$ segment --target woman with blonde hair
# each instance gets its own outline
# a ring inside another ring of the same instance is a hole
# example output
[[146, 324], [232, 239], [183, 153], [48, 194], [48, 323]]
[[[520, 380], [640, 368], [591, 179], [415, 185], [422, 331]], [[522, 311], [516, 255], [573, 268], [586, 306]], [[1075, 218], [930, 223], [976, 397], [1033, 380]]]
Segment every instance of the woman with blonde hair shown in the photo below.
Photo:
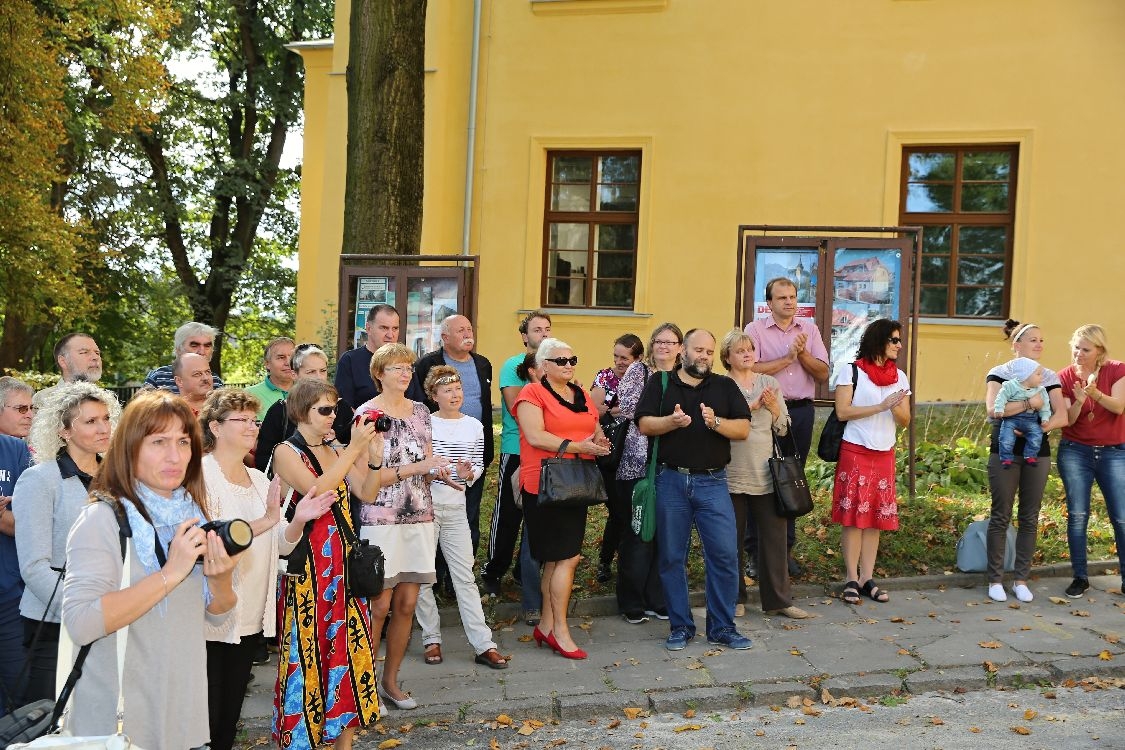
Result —
[[23, 472], [14, 488], [12, 504], [17, 530], [15, 540], [25, 587], [20, 603], [20, 612], [24, 625], [24, 646], [30, 649], [34, 640], [36, 648], [28, 653], [29, 671], [23, 702], [54, 698], [62, 598], [61, 580], [66, 563], [66, 540], [71, 527], [88, 501], [90, 483], [96, 474], [122, 409], [113, 394], [86, 381], [58, 385], [41, 403], [32, 424], [29, 443], [38, 464]]
[[1108, 358], [1108, 343], [1104, 328], [1094, 324], [1079, 326], [1071, 338], [1072, 364], [1057, 373], [1067, 405], [1068, 426], [1064, 426], [1058, 452], [1058, 467], [1066, 493], [1068, 515], [1067, 538], [1074, 580], [1065, 591], [1070, 598], [1081, 597], [1089, 587], [1087, 568], [1087, 533], [1092, 487], [1095, 481], [1102, 492], [1110, 521], [1113, 527], [1119, 563], [1119, 573], [1125, 582], [1125, 363]]

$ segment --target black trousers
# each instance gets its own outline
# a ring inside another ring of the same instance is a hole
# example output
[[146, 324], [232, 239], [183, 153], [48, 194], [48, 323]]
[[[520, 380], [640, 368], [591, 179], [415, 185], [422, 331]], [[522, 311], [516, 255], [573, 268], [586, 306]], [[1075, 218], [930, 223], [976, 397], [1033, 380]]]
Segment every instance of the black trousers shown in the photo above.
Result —
[[[620, 613], [665, 609], [665, 600], [663, 587], [659, 574], [659, 570], [656, 539], [646, 543], [631, 531], [630, 518], [626, 520], [618, 553], [617, 583], [616, 591], [618, 605]], [[629, 499], [630, 509], [633, 489], [639, 479], [618, 481], [617, 486], [618, 495]]]
[[[23, 644], [30, 664], [28, 676], [24, 687], [22, 703], [27, 703], [42, 699], [56, 699], [55, 686], [60, 623], [42, 622], [21, 616], [24, 632]], [[37, 642], [34, 634], [42, 626]]]
[[[811, 402], [802, 406], [793, 407], [789, 411], [791, 422], [790, 430], [795, 441], [802, 469], [805, 465], [810, 451], [815, 415], [815, 408]], [[748, 518], [746, 534], [744, 538], [744, 549], [749, 559], [757, 559], [758, 547], [758, 529], [752, 513]], [[786, 547], [791, 549], [795, 543], [795, 519], [787, 519]], [[783, 451], [787, 452], [792, 443], [787, 437], [779, 439]]]
[[213, 750], [232, 750], [237, 732], [237, 727], [252, 669], [252, 660], [261, 637], [260, 633], [242, 637], [238, 645], [211, 641], [206, 642], [207, 652], [208, 704], [211, 737], [209, 747]]
[[501, 454], [498, 475], [498, 493], [491, 520], [487, 562], [481, 572], [482, 579], [498, 581], [503, 577], [512, 563], [517, 540], [522, 526], [523, 514], [522, 510], [516, 506], [510, 478], [520, 469], [520, 454]]
[[609, 566], [622, 541], [624, 533], [629, 526], [631, 519], [631, 497], [627, 498], [620, 493], [616, 477], [616, 468], [609, 470], [601, 470], [607, 493], [607, 509], [608, 513], [604, 528], [600, 549], [599, 560], [602, 564]]

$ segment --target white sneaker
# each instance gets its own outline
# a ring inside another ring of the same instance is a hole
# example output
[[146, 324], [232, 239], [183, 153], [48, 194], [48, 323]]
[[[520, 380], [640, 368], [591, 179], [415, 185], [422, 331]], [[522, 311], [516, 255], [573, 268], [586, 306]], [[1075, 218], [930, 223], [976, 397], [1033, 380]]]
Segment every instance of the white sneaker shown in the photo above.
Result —
[[989, 598], [998, 602], [1005, 602], [1007, 598], [1003, 585], [999, 583], [989, 584], [988, 593]]
[[1013, 587], [1013, 593], [1020, 602], [1026, 603], [1031, 602], [1034, 598], [1033, 594], [1026, 584], [1018, 584]]

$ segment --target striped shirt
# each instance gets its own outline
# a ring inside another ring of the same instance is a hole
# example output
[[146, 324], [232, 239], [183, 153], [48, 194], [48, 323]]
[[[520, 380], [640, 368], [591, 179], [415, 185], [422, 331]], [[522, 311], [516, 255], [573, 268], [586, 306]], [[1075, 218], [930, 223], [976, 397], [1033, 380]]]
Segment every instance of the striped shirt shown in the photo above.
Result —
[[[144, 384], [151, 387], [170, 391], [175, 394], [179, 394], [179, 390], [174, 378], [172, 365], [163, 365], [151, 371], [146, 378]], [[213, 374], [213, 385], [215, 389], [221, 388], [225, 385], [219, 376]]]
[[[456, 471], [456, 465], [458, 461], [468, 460], [472, 463], [473, 483], [480, 480], [483, 474], [484, 433], [482, 423], [473, 417], [466, 415], [453, 419], [442, 418], [435, 412], [431, 417], [433, 436], [433, 453], [449, 459], [453, 464], [453, 481], [459, 485], [464, 485], [464, 480], [459, 477]], [[465, 493], [463, 489], [459, 491], [440, 481], [436, 481], [431, 484], [431, 491], [434, 503], [444, 505], [465, 504]]]

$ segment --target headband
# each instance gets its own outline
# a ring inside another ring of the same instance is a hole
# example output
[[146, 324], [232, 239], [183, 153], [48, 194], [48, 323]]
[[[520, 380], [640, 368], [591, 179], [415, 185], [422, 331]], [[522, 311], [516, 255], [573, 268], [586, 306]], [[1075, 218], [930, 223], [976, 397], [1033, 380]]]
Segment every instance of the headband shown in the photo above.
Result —
[[1012, 339], [1013, 343], [1019, 342], [1019, 340], [1026, 331], [1033, 328], [1038, 328], [1037, 324], [1029, 323], [1020, 327], [1016, 332]]

